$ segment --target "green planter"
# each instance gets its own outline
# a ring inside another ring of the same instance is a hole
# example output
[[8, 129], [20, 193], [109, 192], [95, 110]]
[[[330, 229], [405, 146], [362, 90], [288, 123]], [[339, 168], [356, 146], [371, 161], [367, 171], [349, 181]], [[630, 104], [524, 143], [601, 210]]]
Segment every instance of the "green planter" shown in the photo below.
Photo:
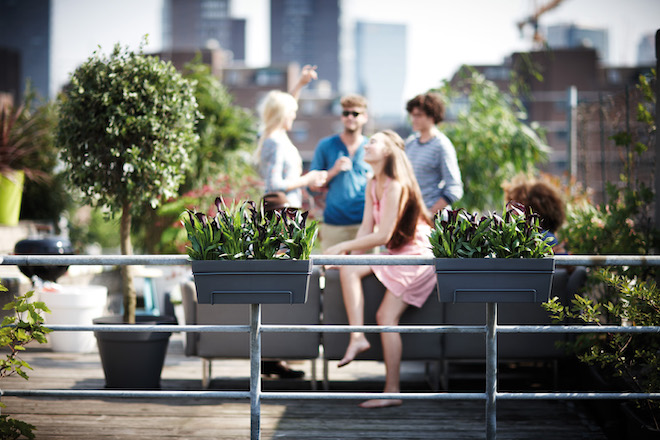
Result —
[[302, 304], [306, 302], [309, 279], [312, 269], [312, 260], [196, 260], [191, 263], [197, 292], [198, 303], [203, 304]]
[[12, 175], [8, 176], [0, 174], [0, 224], [12, 226], [18, 224], [23, 191], [24, 175], [24, 171], [15, 171]]
[[460, 258], [436, 258], [435, 262], [438, 284], [439, 301], [443, 302], [456, 303], [535, 303], [546, 302], [549, 298], [555, 266], [554, 258], [525, 259], [485, 258], [464, 259]]

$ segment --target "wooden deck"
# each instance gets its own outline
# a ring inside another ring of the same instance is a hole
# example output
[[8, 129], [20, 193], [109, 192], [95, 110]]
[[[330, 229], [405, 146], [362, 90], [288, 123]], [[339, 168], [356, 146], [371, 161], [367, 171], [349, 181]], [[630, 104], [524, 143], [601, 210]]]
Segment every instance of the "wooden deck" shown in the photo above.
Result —
[[[91, 398], [78, 399], [2, 397], [2, 401], [8, 406], [2, 412], [37, 426], [37, 439], [226, 439], [237, 440], [250, 438], [250, 401], [236, 400], [183, 399]], [[401, 407], [372, 410], [359, 409], [354, 401], [334, 400], [273, 401], [262, 401], [261, 439], [314, 440], [337, 439], [485, 439], [485, 403], [480, 401], [406, 401]], [[589, 418], [579, 402], [553, 401], [498, 401], [498, 439], [559, 439], [564, 440], [607, 439], [599, 427]], [[3, 379], [2, 389], [103, 389], [104, 381], [98, 354], [55, 353], [47, 349], [33, 347], [22, 357], [34, 367], [28, 382], [20, 378]], [[180, 336], [176, 335], [172, 338], [163, 374], [162, 387], [166, 390], [201, 390], [201, 360], [184, 356]], [[383, 367], [380, 363], [361, 361], [338, 370], [331, 362], [331, 390], [377, 391], [382, 387]], [[214, 361], [214, 378], [210, 387], [215, 390], [248, 390], [249, 362], [242, 360]], [[402, 383], [404, 391], [429, 391], [424, 379], [423, 367], [415, 363], [405, 363], [403, 368]], [[264, 379], [264, 391], [309, 389], [310, 381]], [[478, 384], [462, 381], [454, 386], [470, 391], [481, 390]], [[295, 364], [295, 368], [306, 369], [309, 379], [310, 363]], [[528, 381], [533, 388], [538, 380]], [[317, 365], [320, 374], [321, 361]]]

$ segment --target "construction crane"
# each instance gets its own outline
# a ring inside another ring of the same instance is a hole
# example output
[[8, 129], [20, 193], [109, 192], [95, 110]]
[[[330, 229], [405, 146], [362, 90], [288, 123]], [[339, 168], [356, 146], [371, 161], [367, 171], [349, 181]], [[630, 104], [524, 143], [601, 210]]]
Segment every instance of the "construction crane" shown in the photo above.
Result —
[[526, 25], [530, 25], [532, 27], [533, 31], [532, 41], [534, 48], [539, 49], [544, 47], [546, 42], [545, 38], [539, 30], [539, 18], [547, 12], [559, 6], [564, 0], [551, 0], [546, 4], [538, 8], [528, 17], [524, 20], [518, 22], [517, 25], [522, 37], [523, 35], [523, 31]]

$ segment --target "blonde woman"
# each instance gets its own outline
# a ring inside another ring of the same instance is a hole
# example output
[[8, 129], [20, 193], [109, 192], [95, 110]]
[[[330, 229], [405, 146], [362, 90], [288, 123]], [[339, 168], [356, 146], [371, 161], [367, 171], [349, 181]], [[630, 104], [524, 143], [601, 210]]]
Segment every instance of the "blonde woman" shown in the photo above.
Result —
[[303, 67], [301, 76], [291, 93], [274, 90], [267, 94], [260, 108], [260, 116], [263, 133], [259, 140], [257, 152], [258, 168], [265, 185], [265, 193], [285, 192], [288, 206], [298, 208], [302, 207], [302, 188], [309, 186], [322, 186], [326, 183], [327, 171], [311, 171], [303, 176], [302, 159], [298, 150], [288, 137], [287, 133], [292, 127], [298, 107], [297, 100], [302, 88], [317, 77], [316, 66], [307, 65]]
[[[301, 76], [290, 93], [274, 90], [269, 92], [263, 101], [259, 110], [261, 120], [262, 134], [259, 140], [256, 155], [259, 172], [265, 184], [264, 206], [268, 209], [269, 206], [302, 208], [302, 188], [309, 186], [322, 186], [326, 183], [327, 171], [311, 171], [303, 176], [302, 159], [298, 150], [288, 137], [287, 133], [292, 127], [298, 107], [297, 102], [301, 89], [317, 77], [316, 66], [307, 65], [302, 68]], [[305, 372], [291, 369], [285, 362], [277, 360], [269, 360], [262, 363], [262, 373], [266, 375], [277, 375], [282, 378], [302, 378]], [[277, 204], [270, 203], [277, 198]]]
[[[365, 251], [374, 247], [385, 246], [385, 253], [395, 255], [432, 255], [429, 240], [431, 218], [424, 204], [419, 187], [404, 149], [404, 142], [394, 131], [386, 130], [372, 135], [366, 146], [364, 160], [372, 167], [374, 175], [367, 184], [363, 219], [355, 239], [342, 242], [327, 249], [326, 254], [346, 254], [352, 251]], [[373, 272], [387, 289], [377, 312], [376, 318], [379, 325], [398, 325], [401, 316], [409, 305], [421, 307], [432, 292], [436, 284], [436, 275], [433, 266], [341, 266], [340, 273], [343, 297], [350, 325], [364, 325], [364, 303], [361, 279]], [[400, 392], [399, 379], [402, 347], [400, 333], [381, 333], [386, 374], [385, 392]], [[338, 363], [340, 367], [349, 363], [360, 353], [369, 349], [370, 345], [363, 332], [352, 332], [344, 358]], [[401, 399], [373, 399], [363, 402], [360, 406], [370, 408], [400, 405]]]

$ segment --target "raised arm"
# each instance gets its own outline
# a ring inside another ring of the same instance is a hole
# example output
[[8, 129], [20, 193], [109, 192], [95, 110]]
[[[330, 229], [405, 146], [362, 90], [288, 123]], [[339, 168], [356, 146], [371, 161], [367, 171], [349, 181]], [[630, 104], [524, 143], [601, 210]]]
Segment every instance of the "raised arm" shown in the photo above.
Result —
[[318, 66], [306, 65], [302, 68], [301, 75], [297, 82], [294, 86], [289, 92], [296, 100], [298, 100], [302, 89], [313, 80], [317, 79], [318, 76], [316, 70]]

